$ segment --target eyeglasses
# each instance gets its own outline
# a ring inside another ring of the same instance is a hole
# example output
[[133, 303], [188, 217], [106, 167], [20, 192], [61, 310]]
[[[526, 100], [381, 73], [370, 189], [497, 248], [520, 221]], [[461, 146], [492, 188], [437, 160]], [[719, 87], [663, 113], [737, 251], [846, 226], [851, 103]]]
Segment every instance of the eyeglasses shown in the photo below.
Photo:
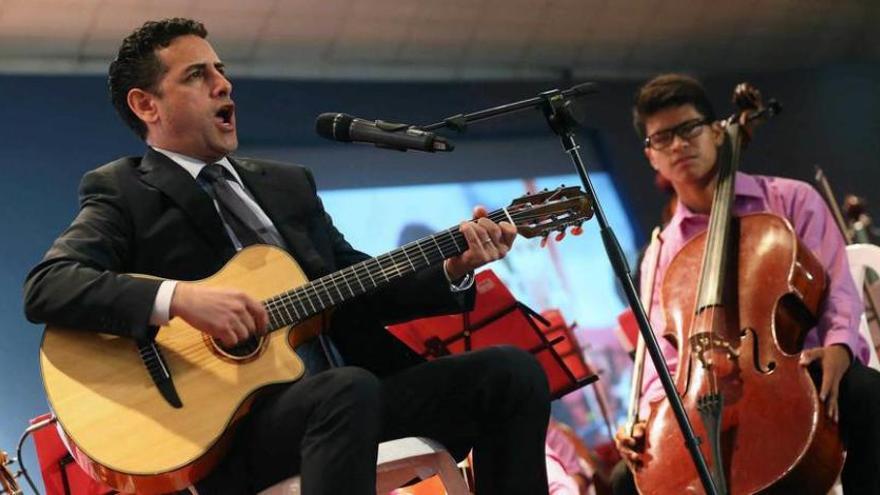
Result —
[[658, 151], [668, 148], [673, 142], [676, 135], [685, 140], [690, 140], [700, 135], [708, 123], [706, 119], [692, 119], [684, 122], [674, 127], [659, 131], [645, 138], [644, 145]]

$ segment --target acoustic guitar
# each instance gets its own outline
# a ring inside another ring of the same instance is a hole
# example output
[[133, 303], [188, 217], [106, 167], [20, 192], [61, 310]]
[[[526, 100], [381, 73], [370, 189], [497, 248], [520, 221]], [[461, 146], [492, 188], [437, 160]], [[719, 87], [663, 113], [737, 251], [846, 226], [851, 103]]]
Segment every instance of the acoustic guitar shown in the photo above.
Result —
[[[466, 251], [468, 245], [456, 226], [406, 245], [395, 250], [311, 281], [287, 252], [271, 246], [255, 245], [242, 250], [214, 275], [195, 283], [206, 286], [236, 288], [263, 302], [269, 316], [269, 332], [264, 336], [229, 349], [177, 317], [159, 329], [153, 341], [139, 344], [130, 339], [101, 333], [47, 326], [40, 349], [41, 370], [48, 401], [59, 422], [68, 447], [77, 463], [89, 474], [122, 492], [165, 493], [184, 489], [207, 475], [225, 453], [236, 423], [246, 414], [259, 390], [300, 379], [305, 369], [294, 349], [321, 331], [331, 308]], [[564, 234], [569, 227], [578, 227], [592, 215], [591, 204], [578, 187], [562, 187], [521, 197], [488, 215], [491, 220], [512, 222], [523, 237], [547, 236], [554, 231]]]

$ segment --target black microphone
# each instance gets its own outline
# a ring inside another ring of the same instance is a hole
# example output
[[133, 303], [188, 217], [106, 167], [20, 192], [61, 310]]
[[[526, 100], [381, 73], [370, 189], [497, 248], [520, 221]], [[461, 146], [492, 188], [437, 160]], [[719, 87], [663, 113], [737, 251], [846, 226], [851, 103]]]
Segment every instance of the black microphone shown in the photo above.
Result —
[[454, 150], [454, 145], [442, 136], [438, 136], [431, 132], [427, 132], [407, 124], [392, 123], [379, 120], [369, 121], [353, 117], [349, 115], [340, 113], [323, 113], [316, 118], [316, 131], [318, 135], [327, 139], [345, 142], [356, 142], [369, 143], [381, 148], [395, 149], [401, 151], [415, 150], [429, 152], [444, 151], [448, 152]]

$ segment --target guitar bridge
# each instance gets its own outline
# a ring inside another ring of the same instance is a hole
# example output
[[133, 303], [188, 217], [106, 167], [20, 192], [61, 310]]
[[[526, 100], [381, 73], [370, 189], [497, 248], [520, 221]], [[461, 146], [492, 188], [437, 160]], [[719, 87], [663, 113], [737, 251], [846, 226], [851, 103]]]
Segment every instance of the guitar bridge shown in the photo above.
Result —
[[138, 344], [138, 348], [139, 354], [152, 380], [165, 400], [174, 408], [182, 408], [183, 406], [175, 387], [170, 372], [164, 359], [158, 347], [152, 341], [145, 344]]

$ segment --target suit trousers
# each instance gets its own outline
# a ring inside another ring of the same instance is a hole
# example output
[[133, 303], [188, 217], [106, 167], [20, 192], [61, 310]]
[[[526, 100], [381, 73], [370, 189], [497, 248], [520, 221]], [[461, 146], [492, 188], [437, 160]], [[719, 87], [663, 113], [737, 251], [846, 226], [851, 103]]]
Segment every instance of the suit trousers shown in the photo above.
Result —
[[377, 443], [407, 436], [426, 436], [442, 442], [459, 460], [473, 447], [476, 485], [479, 495], [545, 495], [548, 489], [544, 461], [544, 445], [549, 413], [549, 392], [545, 374], [533, 356], [519, 349], [503, 346], [431, 360], [382, 379], [359, 367], [340, 367], [309, 376], [261, 398], [238, 430], [231, 451], [216, 469], [196, 487], [201, 495], [254, 493], [299, 473], [303, 495], [369, 495], [375, 494]]
[[[839, 409], [840, 431], [847, 454], [841, 477], [845, 495], [858, 494], [873, 494], [880, 495], [880, 372], [855, 361], [842, 378], [839, 387]], [[615, 468], [611, 476], [614, 495], [628, 495], [637, 493], [631, 472], [622, 461]], [[821, 384], [821, 369], [815, 361], [809, 368], [814, 380], [817, 384]], [[644, 487], [644, 493], [650, 493], [650, 487]]]

